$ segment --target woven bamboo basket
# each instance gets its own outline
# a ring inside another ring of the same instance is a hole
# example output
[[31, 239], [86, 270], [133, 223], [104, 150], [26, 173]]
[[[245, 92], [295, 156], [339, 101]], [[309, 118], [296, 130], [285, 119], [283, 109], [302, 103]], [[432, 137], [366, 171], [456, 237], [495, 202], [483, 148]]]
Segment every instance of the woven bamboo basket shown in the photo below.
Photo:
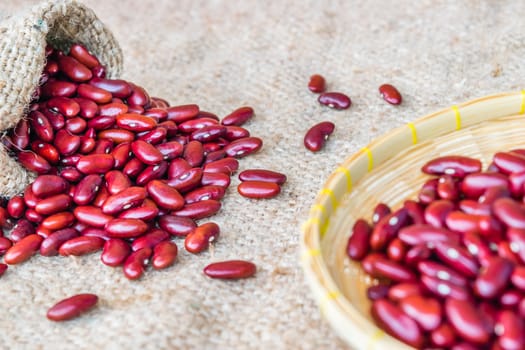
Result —
[[361, 150], [344, 161], [329, 177], [317, 196], [304, 225], [301, 243], [301, 259], [306, 278], [318, 303], [321, 313], [328, 321], [339, 336], [354, 349], [373, 350], [405, 350], [411, 348], [390, 336], [375, 326], [369, 313], [370, 303], [366, 296], [367, 287], [376, 282], [365, 274], [357, 264], [346, 256], [346, 245], [354, 222], [361, 217], [370, 220], [375, 205], [381, 201], [396, 209], [407, 199], [415, 199], [419, 189], [428, 176], [419, 171], [423, 164], [437, 156], [459, 154], [481, 159], [485, 169], [495, 152], [520, 147], [525, 149], [525, 91], [488, 96], [452, 107], [423, 117], [396, 129], [375, 140]]

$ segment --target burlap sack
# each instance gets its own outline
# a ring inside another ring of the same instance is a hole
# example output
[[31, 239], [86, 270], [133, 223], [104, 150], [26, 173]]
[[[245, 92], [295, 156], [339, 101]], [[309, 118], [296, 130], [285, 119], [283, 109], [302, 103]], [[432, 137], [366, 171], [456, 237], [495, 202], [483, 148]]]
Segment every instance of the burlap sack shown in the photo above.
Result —
[[[24, 115], [35, 89], [38, 85], [41, 73], [45, 65], [45, 48], [48, 42], [56, 47], [66, 51], [72, 42], [76, 42], [84, 45], [106, 65], [109, 77], [114, 77], [120, 75], [122, 68], [122, 52], [113, 35], [97, 17], [92, 10], [81, 4], [71, 0], [61, 0], [59, 1], [46, 1], [35, 7], [22, 16], [11, 17], [7, 18], [0, 23], [0, 130], [4, 131], [15, 126]], [[35, 176], [23, 168], [0, 147], [0, 195], [11, 196], [21, 191]]]

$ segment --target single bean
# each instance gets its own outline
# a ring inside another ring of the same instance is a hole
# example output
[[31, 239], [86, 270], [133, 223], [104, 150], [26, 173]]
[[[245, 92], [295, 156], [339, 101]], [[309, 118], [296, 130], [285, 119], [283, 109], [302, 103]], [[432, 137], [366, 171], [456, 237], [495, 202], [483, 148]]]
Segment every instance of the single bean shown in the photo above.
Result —
[[395, 105], [400, 105], [402, 101], [402, 97], [398, 90], [392, 85], [390, 84], [384, 84], [379, 87], [380, 96], [381, 95], [384, 100], [390, 104]]
[[229, 260], [225, 261], [217, 262], [207, 265], [203, 270], [203, 271], [208, 277], [222, 279], [238, 279], [247, 278], [251, 277], [255, 275], [257, 269], [255, 264], [251, 262], [242, 260]]
[[44, 256], [53, 256], [59, 254], [59, 247], [65, 242], [71, 239], [80, 236], [77, 230], [73, 228], [66, 228], [53, 232], [42, 241], [40, 248], [40, 254]]
[[192, 190], [184, 195], [184, 199], [185, 203], [192, 203], [197, 202], [202, 200], [206, 200], [210, 199], [219, 200], [224, 197], [225, 193], [224, 187], [212, 185], [206, 185], [208, 186], [203, 186]]
[[178, 253], [178, 248], [175, 242], [167, 241], [162, 241], [155, 245], [153, 251], [152, 262], [152, 266], [156, 269], [163, 269], [168, 267], [172, 265], [175, 261], [177, 257]]
[[71, 205], [72, 201], [71, 197], [67, 194], [59, 194], [54, 196], [49, 197], [38, 202], [34, 209], [38, 213], [42, 215], [50, 215], [58, 213], [67, 210]]
[[101, 208], [93, 206], [78, 206], [73, 211], [75, 218], [79, 221], [87, 225], [99, 228], [103, 228], [109, 221], [113, 219], [113, 216], [103, 213]]
[[156, 127], [157, 123], [155, 119], [149, 116], [142, 115], [129, 113], [124, 113], [126, 114], [121, 114], [116, 116], [116, 124], [121, 128], [132, 131], [137, 132], [148, 131], [153, 129]]
[[76, 256], [80, 256], [88, 254], [95, 252], [99, 250], [103, 247], [105, 243], [104, 239], [99, 237], [89, 236], [78, 236], [80, 237], [75, 237], [68, 240], [61, 245], [59, 249], [59, 254], [63, 256], [69, 256], [71, 255]]
[[371, 226], [364, 219], [360, 219], [355, 222], [352, 228], [352, 233], [348, 240], [347, 247], [346, 251], [348, 256], [352, 259], [357, 261], [361, 261], [368, 253], [370, 249], [370, 234], [372, 230]]
[[191, 167], [197, 167], [201, 165], [204, 159], [204, 152], [203, 147], [201, 142], [197, 141], [191, 141], [184, 146], [183, 153], [182, 157], [186, 160]]
[[152, 250], [149, 248], [143, 248], [131, 253], [126, 259], [123, 265], [123, 270], [124, 274], [128, 279], [133, 280], [140, 278], [143, 274], [147, 265], [152, 254]]
[[148, 225], [144, 221], [137, 219], [125, 219], [117, 218], [111, 220], [107, 222], [104, 228], [108, 233], [111, 238], [131, 238], [140, 236], [148, 230]]
[[7, 264], [12, 265], [21, 263], [27, 260], [38, 251], [44, 238], [36, 234], [30, 234], [22, 239], [7, 250], [4, 256], [4, 262]]
[[95, 154], [89, 155], [81, 156], [76, 165], [76, 168], [83, 173], [87, 175], [92, 174], [103, 174], [107, 172], [113, 168], [115, 160], [111, 154]]
[[167, 108], [168, 116], [168, 120], [172, 120], [176, 123], [182, 123], [188, 120], [194, 119], [199, 113], [199, 106], [195, 104], [190, 104], [187, 105], [174, 106]]
[[172, 212], [174, 215], [184, 217], [190, 218], [196, 220], [204, 218], [211, 216], [215, 214], [220, 210], [221, 206], [221, 202], [214, 200], [204, 200], [197, 202], [193, 203], [185, 204], [183, 208]]
[[281, 192], [281, 187], [276, 183], [257, 181], [242, 181], [238, 186], [238, 192], [243, 196], [249, 198], [262, 199], [266, 199], [275, 197]]
[[15, 243], [19, 242], [20, 241], [27, 236], [35, 233], [35, 228], [32, 223], [28, 220], [23, 218], [19, 220], [18, 221], [11, 231], [10, 234], [10, 239]]
[[203, 168], [204, 173], [222, 173], [226, 174], [230, 176], [238, 170], [239, 165], [238, 161], [234, 158], [230, 157], [227, 157], [222, 159], [212, 162], [206, 164]]
[[108, 197], [105, 201], [102, 206], [102, 211], [104, 214], [113, 215], [117, 214], [122, 211], [140, 205], [147, 196], [147, 192], [145, 188], [136, 186], [131, 186], [119, 192]]
[[65, 55], [58, 57], [58, 66], [61, 72], [62, 72], [68, 76], [68, 78], [76, 82], [83, 82], [87, 81], [91, 79], [93, 75], [90, 69], [80, 62], [73, 57]]
[[159, 227], [170, 234], [174, 236], [178, 236], [182, 237], [186, 236], [194, 230], [197, 226], [194, 220], [190, 218], [171, 215], [164, 215], [158, 219], [158, 223]]
[[182, 197], [177, 189], [172, 187], [160, 180], [154, 180], [149, 182], [146, 188], [150, 197], [153, 199], [158, 206], [171, 210], [178, 210], [184, 206], [184, 198]]
[[257, 181], [270, 182], [275, 183], [281, 185], [285, 183], [287, 178], [284, 174], [269, 170], [261, 169], [248, 169], [239, 173], [238, 177], [242, 181]]
[[10, 217], [15, 218], [19, 218], [23, 216], [26, 207], [24, 199], [22, 196], [15, 196], [13, 197], [12, 197], [8, 200], [6, 209]]
[[97, 304], [98, 300], [97, 296], [93, 294], [89, 294], [78, 294], [60, 301], [54, 305], [48, 310], [46, 315], [48, 319], [54, 321], [58, 322], [72, 319], [77, 317], [93, 308]]
[[153, 180], [162, 178], [168, 170], [168, 164], [165, 160], [156, 165], [151, 165], [147, 167], [140, 171], [136, 177], [135, 182], [138, 186], [143, 186]]
[[463, 156], [453, 155], [445, 156], [435, 158], [423, 165], [422, 172], [433, 175], [450, 175], [456, 177], [462, 178], [471, 173], [480, 173], [482, 165], [478, 159]]
[[194, 254], [199, 253], [208, 248], [209, 244], [217, 239], [220, 233], [220, 229], [218, 225], [212, 222], [208, 222], [201, 225], [197, 227], [193, 230], [186, 236], [184, 244], [187, 251]]
[[324, 121], [313, 126], [307, 131], [304, 137], [304, 146], [309, 150], [313, 152], [317, 152], [321, 150], [324, 146], [328, 138], [333, 132], [335, 128], [335, 124], [328, 121]]
[[402, 227], [409, 223], [408, 211], [404, 208], [401, 208], [383, 218], [375, 225], [372, 231], [370, 238], [370, 244], [373, 250], [378, 250], [383, 249], [398, 233]]
[[337, 110], [341, 110], [349, 108], [351, 105], [351, 99], [346, 95], [342, 93], [336, 92], [324, 92], [319, 95], [318, 102], [321, 104]]
[[322, 75], [316, 74], [315, 74], [310, 77], [310, 79], [308, 83], [308, 89], [312, 92], [317, 93], [321, 93], [325, 92], [326, 88], [326, 84], [325, 79]]
[[131, 252], [130, 244], [122, 239], [116, 238], [110, 238], [105, 242], [101, 256], [101, 260], [105, 265], [114, 267], [123, 265], [123, 264]]
[[510, 261], [506, 259], [498, 257], [492, 257], [487, 261], [487, 265], [482, 267], [473, 285], [475, 293], [484, 299], [490, 299], [500, 294], [506, 287], [512, 274], [515, 265]]
[[442, 322], [442, 307], [439, 301], [433, 298], [428, 298], [418, 295], [413, 295], [400, 300], [399, 305], [402, 311], [407, 315], [417, 322], [420, 327], [426, 331], [431, 331], [436, 329]]
[[222, 119], [221, 124], [227, 126], [233, 125], [236, 126], [240, 126], [242, 125], [253, 117], [254, 113], [254, 112], [253, 108], [249, 107], [240, 107], [229, 114]]
[[377, 285], [373, 285], [368, 287], [366, 291], [367, 298], [370, 300], [376, 300], [387, 297], [390, 286], [388, 285], [383, 284], [379, 284]]
[[489, 339], [491, 334], [491, 330], [487, 321], [480, 312], [473, 304], [452, 298], [447, 298], [445, 301], [445, 310], [447, 318], [456, 332], [465, 339], [477, 344], [485, 344]]
[[498, 314], [497, 323], [495, 327], [495, 332], [498, 337], [497, 341], [501, 348], [507, 350], [517, 350], [525, 348], [525, 324], [523, 319], [516, 313], [510, 310], [503, 310]]

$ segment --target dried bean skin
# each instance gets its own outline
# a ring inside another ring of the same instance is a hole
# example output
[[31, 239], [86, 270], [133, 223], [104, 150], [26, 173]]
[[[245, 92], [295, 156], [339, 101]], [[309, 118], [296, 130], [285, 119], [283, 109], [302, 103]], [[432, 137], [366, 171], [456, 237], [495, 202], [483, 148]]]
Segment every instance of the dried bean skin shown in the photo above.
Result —
[[387, 102], [393, 105], [398, 105], [402, 103], [402, 97], [398, 90], [392, 85], [390, 84], [384, 84], [379, 87], [379, 91], [383, 99]]
[[308, 130], [304, 137], [304, 146], [309, 150], [313, 152], [317, 152], [321, 150], [324, 146], [328, 138], [333, 132], [335, 128], [335, 124], [328, 121], [324, 121], [313, 126]]
[[254, 276], [256, 272], [256, 265], [252, 262], [241, 260], [228, 260], [226, 261], [217, 262], [207, 265], [203, 270], [204, 274], [205, 274], [209, 277], [217, 279], [239, 279], [248, 278]]
[[278, 195], [281, 191], [281, 187], [277, 183], [258, 181], [242, 181], [238, 186], [238, 192], [243, 196], [248, 198], [263, 199], [272, 198]]
[[326, 88], [326, 83], [325, 79], [322, 75], [318, 74], [315, 74], [310, 77], [310, 79], [308, 83], [308, 88], [311, 92], [316, 93], [321, 93], [325, 92]]
[[342, 93], [336, 92], [325, 92], [320, 94], [317, 101], [321, 104], [337, 110], [341, 110], [348, 109], [351, 105], [351, 99], [346, 95]]
[[178, 250], [177, 246], [175, 242], [167, 241], [162, 241], [155, 246], [153, 250], [152, 262], [152, 266], [156, 269], [162, 269], [166, 268], [170, 266], [174, 263], [176, 259], [178, 254]]
[[263, 169], [246, 169], [239, 173], [238, 178], [242, 181], [254, 181], [271, 182], [276, 184], [281, 185], [285, 183], [287, 179], [286, 175], [281, 173], [269, 170]]
[[372, 316], [377, 323], [390, 334], [394, 337], [414, 347], [419, 348], [423, 345], [424, 338], [420, 329], [416, 322], [408, 316], [397, 306], [391, 302], [385, 299], [380, 299], [373, 302], [371, 312]]
[[46, 315], [48, 319], [57, 322], [64, 321], [75, 318], [86, 312], [92, 308], [97, 304], [98, 300], [98, 296], [91, 294], [78, 294], [60, 301], [54, 305], [48, 310]]

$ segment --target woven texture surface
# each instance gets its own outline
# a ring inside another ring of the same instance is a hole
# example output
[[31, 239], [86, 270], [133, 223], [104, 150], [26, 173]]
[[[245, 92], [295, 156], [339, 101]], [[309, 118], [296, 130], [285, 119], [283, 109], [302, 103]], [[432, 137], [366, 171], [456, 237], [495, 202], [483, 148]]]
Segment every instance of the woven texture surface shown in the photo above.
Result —
[[[256, 117], [245, 126], [266, 141], [262, 151], [241, 161], [241, 169], [260, 167], [285, 172], [289, 179], [278, 198], [261, 201], [244, 199], [235, 192], [238, 180], [234, 177], [220, 213], [212, 219], [222, 227], [222, 236], [211, 251], [193, 257], [183, 251], [176, 266], [160, 272], [150, 271], [140, 281], [128, 282], [119, 270], [103, 266], [96, 255], [79, 258], [35, 258], [8, 271], [0, 280], [2, 311], [0, 317], [0, 348], [35, 349], [160, 349], [346, 349], [323, 319], [308, 290], [299, 264], [298, 243], [301, 223], [307, 218], [309, 207], [328, 175], [347, 157], [381, 134], [425, 114], [470, 99], [497, 92], [522, 89], [525, 72], [525, 22], [521, 20], [525, 4], [513, 1], [484, 2], [480, 1], [397, 1], [394, 8], [379, 1], [295, 1], [279, 2], [247, 1], [117, 1], [89, 0], [83, 1], [115, 35], [125, 58], [123, 77], [143, 86], [153, 95], [165, 98], [173, 104], [195, 103], [222, 116], [242, 105], [254, 106]], [[85, 317], [63, 324], [49, 323], [45, 318], [46, 309], [55, 301], [79, 292], [92, 292], [100, 295], [99, 307]], [[242, 258], [254, 261], [260, 267], [256, 278], [237, 282], [210, 281], [200, 272], [207, 263], [228, 258]], [[321, 73], [327, 78], [329, 89], [348, 93], [355, 104], [347, 111], [334, 111], [320, 105], [306, 87], [310, 74]], [[301, 143], [307, 127], [322, 120], [334, 121], [336, 129], [325, 149], [316, 155], [306, 151]], [[378, 96], [377, 87], [387, 81], [397, 86], [405, 98], [402, 107], [388, 105]], [[26, 10], [38, 1], [21, 0], [0, 2], [0, 17]]]

